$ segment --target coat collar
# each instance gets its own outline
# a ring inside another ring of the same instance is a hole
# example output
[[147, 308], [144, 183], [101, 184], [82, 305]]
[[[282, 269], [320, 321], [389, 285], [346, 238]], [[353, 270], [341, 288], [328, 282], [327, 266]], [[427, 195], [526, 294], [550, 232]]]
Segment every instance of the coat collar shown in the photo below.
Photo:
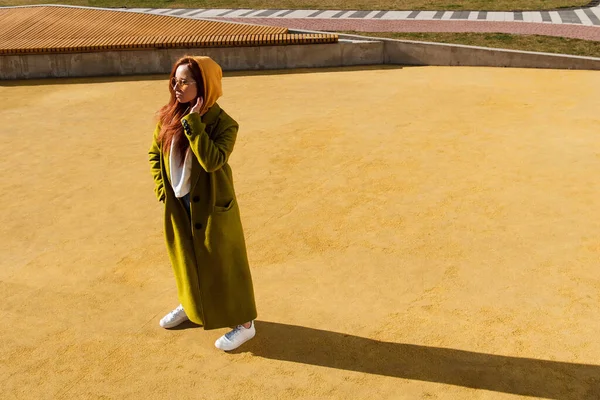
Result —
[[215, 103], [202, 117], [202, 122], [206, 124], [208, 126], [213, 125], [217, 120], [221, 112], [221, 109], [219, 105]]
[[[207, 128], [211, 128], [218, 120], [218, 118], [221, 113], [221, 109], [219, 105], [215, 103], [202, 117], [202, 122], [206, 124]], [[194, 189], [199, 179], [200, 171], [202, 168], [198, 162], [192, 163], [191, 180], [191, 190]], [[170, 185], [170, 162], [169, 160], [170, 154], [164, 154], [163, 161], [164, 159], [163, 165]], [[207, 129], [208, 133], [212, 129]]]

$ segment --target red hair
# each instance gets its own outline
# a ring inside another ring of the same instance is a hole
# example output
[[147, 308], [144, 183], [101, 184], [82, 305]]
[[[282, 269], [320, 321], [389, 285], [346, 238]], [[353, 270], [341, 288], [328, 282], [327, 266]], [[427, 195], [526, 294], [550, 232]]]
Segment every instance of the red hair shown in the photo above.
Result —
[[168, 103], [161, 108], [157, 113], [157, 118], [161, 125], [161, 130], [158, 136], [158, 140], [165, 154], [168, 154], [174, 138], [177, 137], [177, 150], [181, 156], [182, 164], [184, 159], [184, 155], [189, 145], [188, 139], [181, 140], [184, 135], [182, 126], [180, 121], [186, 114], [186, 113], [194, 104], [180, 103], [175, 96], [175, 91], [170, 83], [175, 74], [178, 67], [185, 64], [189, 67], [192, 76], [196, 82], [196, 87], [198, 91], [198, 96], [204, 96], [204, 85], [201, 71], [199, 66], [195, 60], [188, 56], [184, 56], [175, 63], [170, 74], [168, 82], [170, 95], [170, 99]]

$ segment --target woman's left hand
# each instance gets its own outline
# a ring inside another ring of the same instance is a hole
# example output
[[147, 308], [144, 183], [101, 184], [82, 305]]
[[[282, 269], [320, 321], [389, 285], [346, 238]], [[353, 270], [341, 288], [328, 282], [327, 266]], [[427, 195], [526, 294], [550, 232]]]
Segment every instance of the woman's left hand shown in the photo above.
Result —
[[191, 113], [199, 113], [202, 108], [203, 104], [204, 104], [203, 97], [198, 97], [196, 103], [192, 108], [190, 112]]

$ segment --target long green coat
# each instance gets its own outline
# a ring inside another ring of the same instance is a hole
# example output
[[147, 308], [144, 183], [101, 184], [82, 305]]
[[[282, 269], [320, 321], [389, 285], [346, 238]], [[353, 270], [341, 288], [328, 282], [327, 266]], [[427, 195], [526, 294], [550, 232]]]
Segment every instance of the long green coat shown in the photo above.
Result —
[[257, 315], [252, 282], [239, 210], [235, 194], [231, 169], [227, 161], [233, 149], [239, 125], [215, 103], [201, 118], [196, 112], [182, 118], [182, 124], [192, 152], [191, 187], [190, 197], [191, 224], [183, 204], [175, 195], [170, 182], [169, 162], [157, 140], [160, 126], [156, 128], [149, 156], [157, 198], [165, 204], [164, 228], [167, 247], [176, 280], [179, 300], [190, 320], [208, 329], [231, 327], [254, 320]]

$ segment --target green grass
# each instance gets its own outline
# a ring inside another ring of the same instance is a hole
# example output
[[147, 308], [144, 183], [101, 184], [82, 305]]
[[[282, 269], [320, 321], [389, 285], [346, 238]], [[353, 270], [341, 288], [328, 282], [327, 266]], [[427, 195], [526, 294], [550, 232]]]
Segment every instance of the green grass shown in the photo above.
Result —
[[[258, 0], [250, 2], [246, 0], [207, 0], [203, 1], [179, 0], [170, 1], [162, 0], [69, 0], [60, 2], [60, 4], [102, 7], [123, 7], [182, 8], [244, 8], [267, 9], [345, 9], [368, 10], [504, 10], [542, 10], [586, 5], [591, 0], [465, 0], [461, 1], [453, 0], [318, 0]], [[0, 0], [0, 6], [38, 4], [53, 3], [48, 0]]]
[[380, 37], [409, 40], [447, 43], [518, 50], [565, 54], [593, 57], [600, 57], [600, 42], [549, 36], [533, 35], [519, 35], [500, 33], [404, 33], [388, 32], [382, 33], [366, 32], [354, 32], [348, 31], [342, 33], [354, 34], [363, 36]]

